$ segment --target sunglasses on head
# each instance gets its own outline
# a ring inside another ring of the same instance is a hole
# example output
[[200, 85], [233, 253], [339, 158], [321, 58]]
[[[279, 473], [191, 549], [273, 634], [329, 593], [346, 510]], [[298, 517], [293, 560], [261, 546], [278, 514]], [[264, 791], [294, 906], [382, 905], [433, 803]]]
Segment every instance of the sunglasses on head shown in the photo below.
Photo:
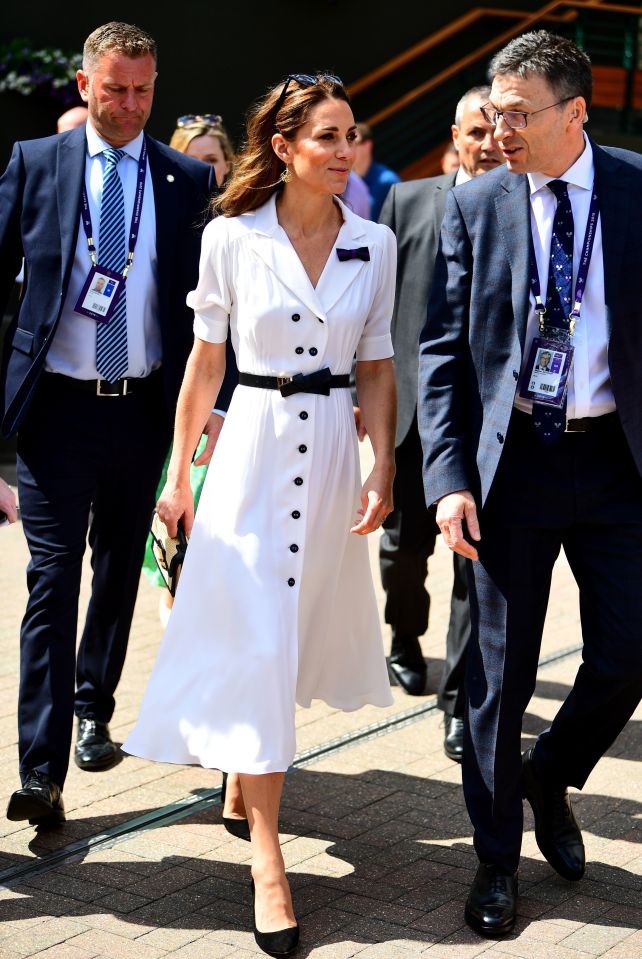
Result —
[[325, 80], [343, 86], [343, 82], [338, 76], [330, 74], [319, 74], [315, 75], [303, 74], [290, 74], [287, 77], [277, 100], [273, 113], [275, 118], [283, 105], [292, 81], [296, 82], [301, 88], [307, 88]]
[[177, 119], [176, 124], [178, 128], [190, 125], [204, 124], [211, 125], [222, 125], [223, 119], [221, 115], [210, 114], [198, 115], [190, 115], [182, 115]]

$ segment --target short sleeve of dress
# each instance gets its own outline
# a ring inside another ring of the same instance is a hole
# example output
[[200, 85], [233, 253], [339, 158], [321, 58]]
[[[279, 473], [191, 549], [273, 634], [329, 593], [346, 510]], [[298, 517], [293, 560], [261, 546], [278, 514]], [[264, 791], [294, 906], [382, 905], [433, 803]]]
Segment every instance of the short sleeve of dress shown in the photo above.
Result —
[[376, 360], [392, 357], [394, 353], [390, 330], [395, 294], [397, 252], [395, 236], [389, 228], [383, 225], [378, 225], [383, 234], [383, 242], [380, 257], [378, 283], [361, 338], [357, 347], [356, 358], [363, 361]]
[[196, 289], [188, 293], [186, 302], [195, 312], [193, 330], [196, 338], [213, 343], [222, 343], [226, 341], [232, 301], [230, 275], [229, 229], [225, 217], [220, 216], [208, 224], [203, 233], [199, 269], [199, 277]]

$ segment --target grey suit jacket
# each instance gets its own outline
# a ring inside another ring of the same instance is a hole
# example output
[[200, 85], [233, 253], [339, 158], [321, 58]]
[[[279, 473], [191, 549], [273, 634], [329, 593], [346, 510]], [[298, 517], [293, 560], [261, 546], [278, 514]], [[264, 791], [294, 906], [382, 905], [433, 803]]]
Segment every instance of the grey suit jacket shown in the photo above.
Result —
[[391, 228], [396, 236], [398, 253], [395, 302], [391, 328], [394, 349], [398, 399], [396, 447], [403, 442], [413, 421], [417, 407], [417, 386], [419, 337], [425, 322], [427, 305], [448, 190], [454, 185], [456, 173], [395, 184], [390, 189], [378, 220]]
[[[530, 204], [527, 176], [512, 174], [502, 167], [449, 191], [425, 328], [421, 333], [418, 418], [424, 454], [424, 488], [428, 504], [451, 492], [468, 487], [483, 506], [495, 476], [512, 410], [522, 357], [529, 306], [529, 252]], [[642, 473], [642, 181], [642, 156], [629, 151], [592, 144], [602, 232], [606, 312], [609, 331], [608, 355], [609, 371], [619, 417], [638, 470]]]

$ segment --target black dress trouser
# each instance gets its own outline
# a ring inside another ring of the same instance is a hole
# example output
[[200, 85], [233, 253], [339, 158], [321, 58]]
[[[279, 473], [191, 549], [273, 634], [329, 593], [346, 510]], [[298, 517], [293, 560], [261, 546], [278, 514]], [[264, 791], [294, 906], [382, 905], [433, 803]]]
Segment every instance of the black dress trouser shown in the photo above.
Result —
[[[162, 374], [158, 371], [124, 397], [100, 397], [77, 389], [64, 377], [44, 372], [18, 436], [18, 485], [24, 529], [31, 556], [27, 574], [29, 598], [22, 625], [19, 706], [19, 747], [21, 780], [34, 768], [49, 775], [62, 787], [68, 768], [74, 714], [110, 721], [115, 705], [114, 695], [123, 667], [155, 492], [171, 437], [163, 394]], [[88, 534], [92, 555], [93, 577], [90, 602], [76, 657], [76, 641], [82, 561]]]
[[[397, 635], [415, 637], [423, 635], [428, 627], [430, 598], [425, 586], [429, 558], [434, 551], [438, 529], [435, 520], [435, 508], [426, 508], [422, 472], [422, 449], [415, 415], [407, 435], [396, 450], [396, 473], [393, 490], [394, 510], [384, 522], [379, 553], [382, 584], [386, 594], [385, 619]], [[449, 625], [446, 643], [446, 660], [439, 690], [439, 706], [448, 715], [463, 716], [465, 703], [464, 687], [466, 652], [470, 629], [466, 564], [462, 556], [453, 553], [454, 577]]]
[[480, 518], [479, 562], [469, 563], [472, 630], [468, 656], [467, 685], [468, 705], [463, 758], [463, 782], [465, 798], [474, 829], [474, 844], [480, 860], [514, 873], [519, 861], [523, 822], [521, 786], [521, 732], [523, 715], [534, 691], [542, 632], [548, 603], [553, 566], [562, 546], [579, 587], [583, 648], [582, 661], [573, 686], [550, 726], [537, 740], [533, 761], [539, 776], [553, 784], [583, 787], [589, 774], [630, 718], [642, 695], [642, 482], [616, 414], [601, 419], [596, 429], [583, 433], [565, 433], [553, 445], [543, 446], [535, 436], [529, 414], [514, 412], [495, 479]]

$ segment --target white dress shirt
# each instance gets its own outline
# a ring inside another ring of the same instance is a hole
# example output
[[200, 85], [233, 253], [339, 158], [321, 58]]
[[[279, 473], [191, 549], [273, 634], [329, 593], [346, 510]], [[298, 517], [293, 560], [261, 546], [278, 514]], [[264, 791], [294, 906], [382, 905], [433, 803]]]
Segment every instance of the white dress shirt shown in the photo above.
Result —
[[[156, 230], [153, 187], [148, 163], [139, 231], [132, 267], [126, 280], [128, 366], [125, 377], [144, 377], [160, 365], [162, 356], [160, 328], [158, 314]], [[81, 219], [70, 280], [58, 327], [47, 356], [46, 370], [85, 380], [99, 378], [96, 368], [96, 321], [73, 311], [91, 266], [85, 233]], [[101, 139], [88, 121], [86, 130], [87, 148], [85, 175], [94, 241], [98, 250], [97, 258], [100, 265], [100, 212], [105, 162], [103, 152], [109, 145]], [[117, 168], [123, 186], [126, 230], [130, 228], [135, 195], [139, 158], [144, 136], [143, 132], [122, 148], [126, 153]]]
[[[609, 334], [606, 317], [601, 221], [598, 217], [593, 248], [581, 310], [581, 317], [576, 327], [572, 342], [574, 349], [573, 364], [568, 383], [567, 419], [599, 416], [614, 411], [616, 406], [610, 380], [607, 352]], [[594, 165], [591, 144], [585, 135], [585, 149], [577, 160], [564, 174], [556, 178], [537, 173], [529, 173], [532, 233], [542, 298], [544, 301], [548, 284], [549, 262], [553, 223], [557, 202], [554, 193], [546, 186], [553, 178], [567, 182], [574, 222], [573, 295], [584, 241], [594, 180]], [[528, 359], [533, 338], [539, 334], [538, 318], [534, 309], [535, 301], [531, 292], [523, 359], [522, 375]], [[516, 392], [515, 407], [528, 412], [532, 411], [532, 402], [521, 398]]]
[[457, 186], [463, 183], [467, 182], [472, 179], [472, 176], [466, 171], [462, 165], [460, 165], [456, 172], [456, 176], [454, 185]]

